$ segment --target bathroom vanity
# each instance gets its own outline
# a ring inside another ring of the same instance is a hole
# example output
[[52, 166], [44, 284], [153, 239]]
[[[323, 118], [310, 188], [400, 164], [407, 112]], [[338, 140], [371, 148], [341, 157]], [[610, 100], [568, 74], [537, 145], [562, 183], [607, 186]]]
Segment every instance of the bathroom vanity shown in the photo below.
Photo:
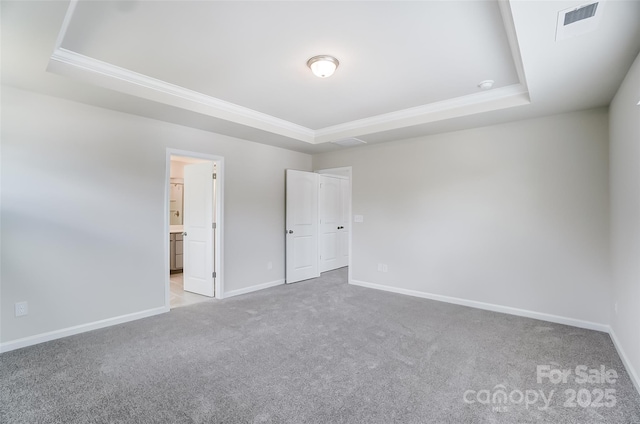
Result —
[[183, 268], [183, 225], [170, 225], [170, 236], [169, 240], [170, 246], [170, 272], [181, 272]]

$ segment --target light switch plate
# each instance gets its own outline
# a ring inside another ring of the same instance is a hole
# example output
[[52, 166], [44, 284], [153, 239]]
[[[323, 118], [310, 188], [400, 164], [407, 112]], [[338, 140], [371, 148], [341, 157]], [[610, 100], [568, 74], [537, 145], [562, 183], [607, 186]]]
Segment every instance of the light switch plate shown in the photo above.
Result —
[[354, 215], [354, 222], [358, 223], [362, 223], [364, 220], [363, 215]]

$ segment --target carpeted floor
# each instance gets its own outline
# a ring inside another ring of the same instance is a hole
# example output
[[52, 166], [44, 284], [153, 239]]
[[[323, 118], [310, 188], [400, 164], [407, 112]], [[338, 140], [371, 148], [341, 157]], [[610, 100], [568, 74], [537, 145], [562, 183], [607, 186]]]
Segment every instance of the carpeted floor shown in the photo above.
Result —
[[[280, 286], [246, 295], [179, 308], [166, 314], [38, 345], [0, 355], [0, 423], [444, 423], [640, 423], [640, 397], [635, 390], [607, 334], [347, 285], [345, 269], [325, 273], [320, 279]], [[565, 382], [552, 383], [546, 376], [558, 377], [559, 369], [570, 370]], [[583, 364], [591, 380], [579, 385], [582, 369]], [[541, 366], [542, 380], [537, 382], [536, 366]]]

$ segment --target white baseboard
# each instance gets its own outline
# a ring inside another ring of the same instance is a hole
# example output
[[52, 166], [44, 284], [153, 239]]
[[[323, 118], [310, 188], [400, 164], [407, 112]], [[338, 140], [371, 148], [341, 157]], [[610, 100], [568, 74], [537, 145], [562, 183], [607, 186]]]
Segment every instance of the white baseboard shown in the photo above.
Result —
[[394, 287], [373, 283], [355, 280], [351, 280], [349, 284], [365, 287], [417, 297], [449, 303], [480, 309], [509, 314], [567, 325], [598, 331], [609, 333], [610, 327], [604, 324], [581, 320], [549, 314], [505, 306], [452, 297], [413, 290]]
[[[640, 378], [628, 358], [613, 329], [607, 325], [515, 308], [464, 299], [393, 287], [351, 279], [350, 284], [358, 286], [380, 290], [454, 304], [530, 318], [609, 333], [613, 343], [636, 389], [640, 394]], [[168, 312], [171, 308], [161, 307], [66, 328], [6, 342], [0, 344], [0, 353], [6, 352], [41, 343], [89, 331], [132, 321]], [[284, 284], [286, 280], [282, 279], [226, 292], [224, 298], [232, 297]]]
[[285, 280], [283, 279], [274, 281], [260, 284], [240, 289], [234, 290], [229, 291], [224, 293], [224, 298], [227, 298], [244, 294], [264, 289], [284, 284]]
[[[167, 312], [171, 309], [166, 306], [161, 307], [147, 310], [88, 323], [40, 334], [6, 342], [0, 344], [0, 353], [6, 352], [41, 343], [85, 332], [136, 320]], [[282, 279], [247, 287], [242, 289], [234, 290], [224, 293], [224, 298], [231, 297], [256, 291], [283, 284], [286, 280]]]
[[610, 328], [609, 333], [616, 349], [627, 371], [627, 373], [632, 381], [637, 391], [640, 393], [640, 379], [635, 369], [629, 360], [618, 339], [613, 329], [614, 328]]
[[356, 280], [352, 280], [348, 283], [358, 286], [423, 298], [475, 308], [530, 318], [598, 331], [604, 332], [609, 334], [616, 349], [630, 378], [636, 389], [640, 394], [640, 379], [635, 369], [626, 354], [613, 329], [608, 325], [543, 313], [487, 303], [458, 298], [399, 288]]
[[6, 342], [0, 344], [0, 353], [6, 352], [41, 343], [98, 329], [123, 323], [164, 313], [169, 311], [168, 307], [163, 306], [158, 308], [151, 309], [129, 314], [101, 320], [40, 334]]

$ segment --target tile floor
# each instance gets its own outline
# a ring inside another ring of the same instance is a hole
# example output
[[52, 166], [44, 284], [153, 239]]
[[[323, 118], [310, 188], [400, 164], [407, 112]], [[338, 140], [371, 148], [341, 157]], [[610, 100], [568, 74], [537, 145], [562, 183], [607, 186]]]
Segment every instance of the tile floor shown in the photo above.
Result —
[[196, 294], [189, 292], [183, 290], [183, 274], [181, 273], [170, 274], [170, 305], [171, 309], [179, 307], [213, 300], [213, 298]]

